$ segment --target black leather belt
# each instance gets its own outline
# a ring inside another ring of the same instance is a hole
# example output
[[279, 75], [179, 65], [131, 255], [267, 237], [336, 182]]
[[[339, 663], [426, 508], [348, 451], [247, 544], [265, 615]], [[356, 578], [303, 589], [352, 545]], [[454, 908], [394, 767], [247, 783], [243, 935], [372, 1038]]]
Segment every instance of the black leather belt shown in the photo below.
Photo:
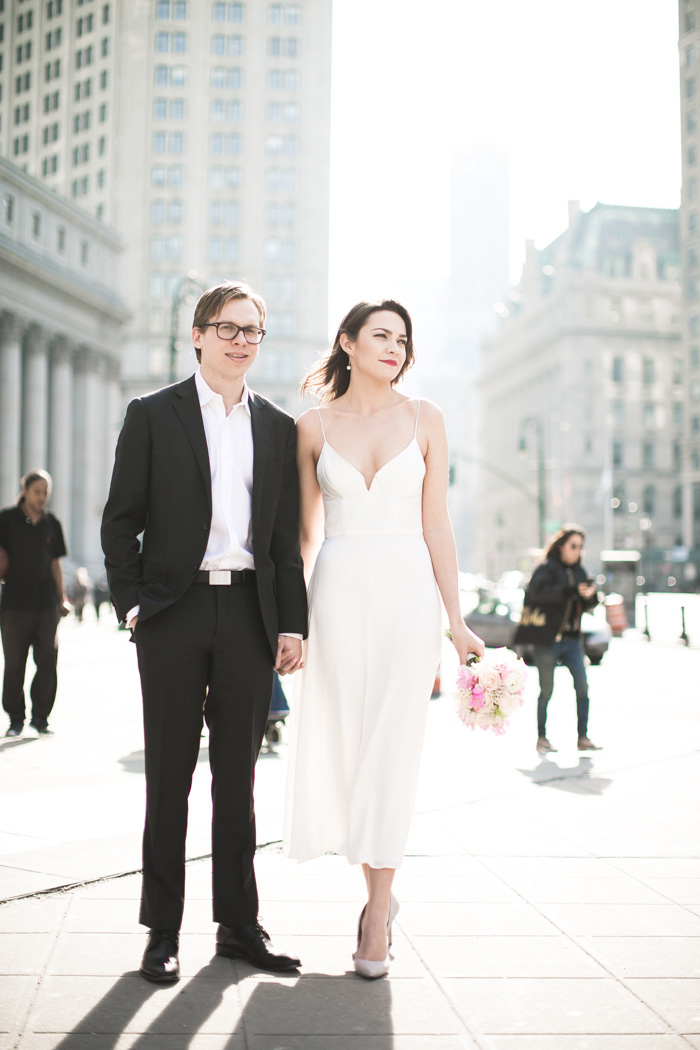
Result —
[[241, 585], [254, 584], [256, 575], [254, 570], [246, 569], [244, 570], [199, 570], [196, 575], [193, 582], [217, 586]]

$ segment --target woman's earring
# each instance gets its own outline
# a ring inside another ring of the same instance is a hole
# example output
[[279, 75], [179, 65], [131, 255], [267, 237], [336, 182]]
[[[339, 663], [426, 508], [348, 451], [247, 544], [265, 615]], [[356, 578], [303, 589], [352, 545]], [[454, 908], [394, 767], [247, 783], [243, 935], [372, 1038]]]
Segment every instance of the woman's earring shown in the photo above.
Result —
[[347, 367], [346, 365], [346, 370], [350, 371], [351, 369], [351, 365], [348, 361]]

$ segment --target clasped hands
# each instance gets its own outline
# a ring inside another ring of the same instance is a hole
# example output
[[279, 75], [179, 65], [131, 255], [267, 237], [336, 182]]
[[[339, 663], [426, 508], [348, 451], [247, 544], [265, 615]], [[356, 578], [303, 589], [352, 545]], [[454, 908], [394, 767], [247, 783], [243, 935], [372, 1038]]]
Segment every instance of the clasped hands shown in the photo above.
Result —
[[286, 635], [279, 635], [277, 651], [275, 663], [275, 670], [281, 675], [291, 674], [304, 667], [302, 648], [302, 640]]

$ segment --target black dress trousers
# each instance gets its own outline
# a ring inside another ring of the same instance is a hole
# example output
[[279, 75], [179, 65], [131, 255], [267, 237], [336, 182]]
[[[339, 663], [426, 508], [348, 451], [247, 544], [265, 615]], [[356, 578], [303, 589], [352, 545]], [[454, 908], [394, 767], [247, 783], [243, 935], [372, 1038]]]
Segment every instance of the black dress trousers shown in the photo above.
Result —
[[185, 891], [185, 847], [189, 791], [198, 757], [203, 718], [208, 726], [213, 808], [212, 831], [213, 921], [229, 926], [254, 923], [258, 914], [258, 898], [253, 865], [256, 841], [253, 795], [255, 765], [264, 736], [272, 686], [272, 658], [260, 611], [254, 578], [243, 583], [219, 586], [193, 583], [181, 599], [171, 606], [135, 626], [134, 639], [136, 643], [143, 698], [147, 802], [143, 846], [143, 886], [140, 921], [152, 929], [180, 929]]

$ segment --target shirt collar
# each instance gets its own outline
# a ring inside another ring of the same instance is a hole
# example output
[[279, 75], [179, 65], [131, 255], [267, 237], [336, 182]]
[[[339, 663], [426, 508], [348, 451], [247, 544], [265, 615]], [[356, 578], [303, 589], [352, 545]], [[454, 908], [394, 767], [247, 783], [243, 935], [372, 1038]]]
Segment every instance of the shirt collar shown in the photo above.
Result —
[[[200, 407], [202, 408], [214, 398], [218, 398], [223, 402], [221, 396], [211, 389], [201, 375], [201, 368], [198, 368], [194, 375]], [[251, 416], [250, 407], [250, 391], [245, 378], [241, 398], [238, 404], [242, 404], [247, 414]], [[237, 406], [238, 405], [234, 405], [234, 410]]]

